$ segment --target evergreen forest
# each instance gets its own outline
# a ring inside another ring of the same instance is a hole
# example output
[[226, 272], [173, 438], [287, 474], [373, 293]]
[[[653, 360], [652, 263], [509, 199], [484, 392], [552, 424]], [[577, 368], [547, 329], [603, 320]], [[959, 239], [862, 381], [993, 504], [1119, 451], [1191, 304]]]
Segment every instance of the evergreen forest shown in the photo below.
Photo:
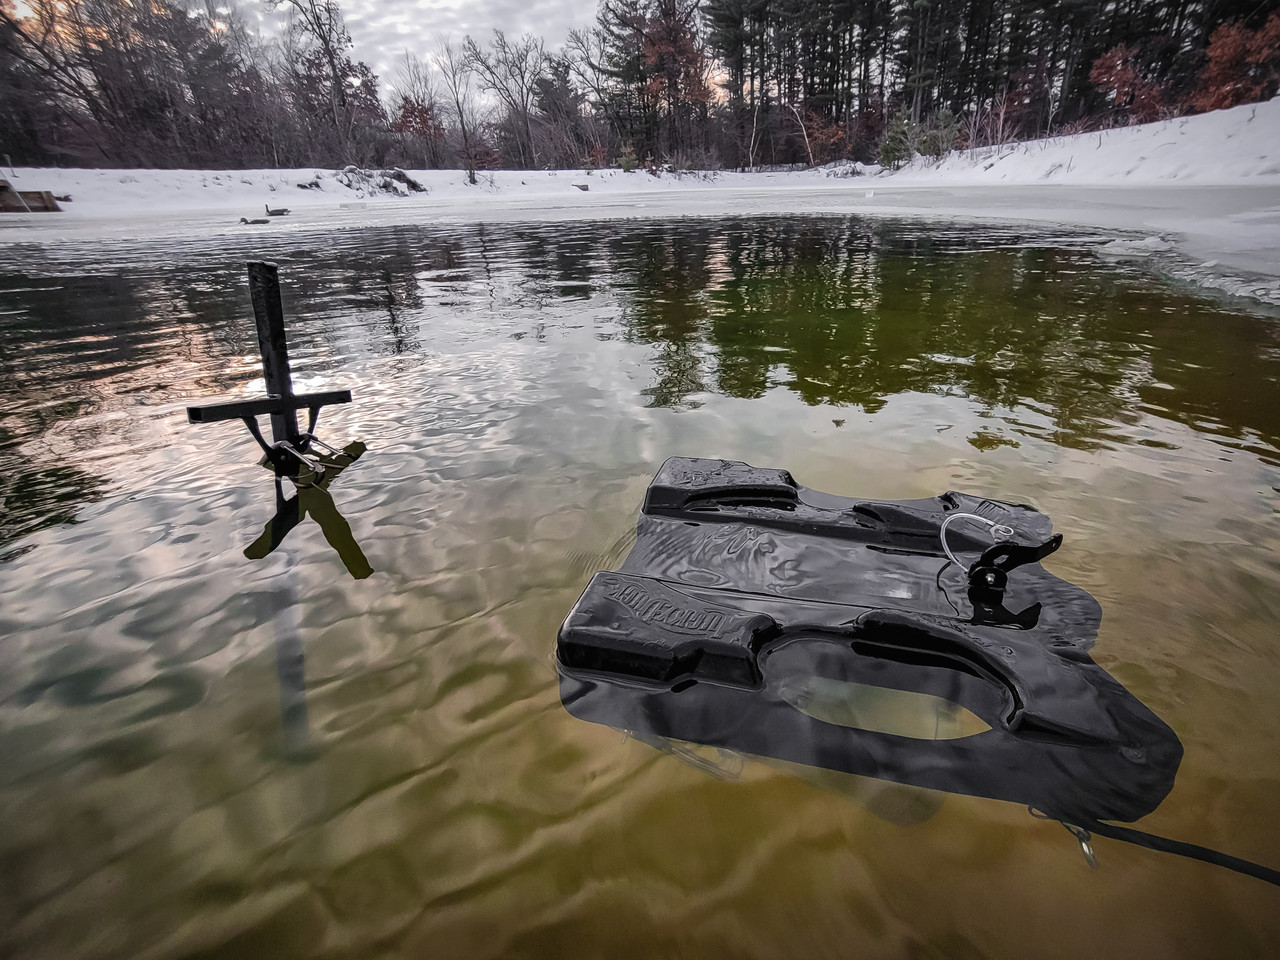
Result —
[[361, 165], [476, 169], [671, 166], [682, 169], [738, 169], [855, 160], [896, 165], [914, 156], [1136, 123], [1268, 99], [1280, 89], [1280, 0], [601, 0], [595, 17], [554, 48], [536, 35], [439, 38], [427, 49], [407, 49], [384, 78], [356, 58], [338, 0], [267, 0], [289, 16], [276, 36], [262, 36], [229, 0], [0, 0], [0, 159], [17, 166], [241, 168]]

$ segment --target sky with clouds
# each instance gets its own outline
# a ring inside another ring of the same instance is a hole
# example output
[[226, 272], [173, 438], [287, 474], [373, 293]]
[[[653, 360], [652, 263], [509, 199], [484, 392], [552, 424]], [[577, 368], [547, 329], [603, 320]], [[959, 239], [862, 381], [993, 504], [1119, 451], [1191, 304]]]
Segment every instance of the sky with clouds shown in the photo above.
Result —
[[[393, 82], [397, 63], [405, 49], [423, 56], [434, 48], [437, 36], [452, 35], [457, 41], [469, 34], [478, 41], [488, 41], [494, 29], [502, 29], [512, 39], [528, 31], [542, 37], [550, 49], [558, 48], [572, 28], [586, 28], [594, 22], [598, 0], [339, 0], [349, 32], [354, 42], [354, 57], [369, 64], [384, 82]], [[252, 1], [245, 6], [260, 16], [263, 30], [269, 32], [283, 12], [272, 14], [262, 0]]]

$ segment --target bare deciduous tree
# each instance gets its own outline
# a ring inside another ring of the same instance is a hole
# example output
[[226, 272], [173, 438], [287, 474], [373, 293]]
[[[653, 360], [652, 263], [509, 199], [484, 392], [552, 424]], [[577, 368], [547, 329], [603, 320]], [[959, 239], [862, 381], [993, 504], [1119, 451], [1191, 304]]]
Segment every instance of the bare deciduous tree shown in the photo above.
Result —
[[464, 39], [464, 53], [475, 72], [482, 87], [495, 95], [507, 111], [508, 121], [516, 147], [518, 164], [523, 167], [535, 167], [538, 161], [533, 140], [531, 118], [539, 79], [544, 76], [546, 58], [542, 39], [526, 33], [516, 42], [509, 42], [502, 30], [495, 30], [493, 40], [488, 48], [482, 48], [469, 36]]
[[340, 63], [346, 58], [346, 50], [351, 44], [337, 0], [268, 0], [269, 7], [274, 10], [283, 5], [293, 9], [305, 35], [318, 46], [329, 72], [330, 82], [328, 90], [335, 130], [342, 129], [347, 106], [347, 97]]
[[397, 71], [395, 86], [398, 94], [390, 110], [394, 131], [417, 139], [422, 150], [424, 166], [428, 168], [439, 165], [441, 148], [444, 132], [441, 119], [444, 115], [443, 100], [431, 65], [405, 49]]
[[440, 73], [449, 107], [457, 124], [461, 140], [460, 152], [470, 185], [476, 185], [475, 139], [480, 122], [480, 114], [474, 83], [474, 68], [469, 57], [446, 37], [438, 40], [434, 60]]

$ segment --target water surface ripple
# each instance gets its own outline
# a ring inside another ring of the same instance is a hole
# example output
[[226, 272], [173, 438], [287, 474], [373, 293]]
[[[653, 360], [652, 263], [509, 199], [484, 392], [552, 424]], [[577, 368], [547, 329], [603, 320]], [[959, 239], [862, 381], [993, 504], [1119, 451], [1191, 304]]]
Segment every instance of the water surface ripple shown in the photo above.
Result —
[[[1275, 810], [1280, 774], [1280, 645], [1280, 324], [1092, 255], [1087, 238], [831, 217], [351, 230], [177, 243], [16, 245], [0, 279], [0, 955], [24, 958], [318, 957], [1270, 957], [1280, 954], [1275, 890], [1223, 870], [1101, 840], [1094, 872], [1064, 830], [999, 802], [904, 793], [890, 784], [647, 744], [572, 718], [559, 705], [552, 657], [557, 626], [591, 574], [626, 555], [646, 481], [668, 455], [717, 456], [788, 468], [805, 485], [843, 495], [901, 499], [956, 489], [1037, 505], [1067, 538], [1048, 568], [1095, 594], [1105, 610], [1095, 658], [1176, 730], [1187, 751], [1174, 792], [1140, 827], [1280, 866]], [[329, 491], [373, 573], [361, 580], [309, 519], [262, 560], [244, 556], [276, 509], [271, 482], [240, 425], [188, 426], [186, 402], [262, 390], [243, 263], [260, 257], [280, 263], [298, 389], [351, 387], [356, 402], [324, 412], [321, 436], [370, 448]]]

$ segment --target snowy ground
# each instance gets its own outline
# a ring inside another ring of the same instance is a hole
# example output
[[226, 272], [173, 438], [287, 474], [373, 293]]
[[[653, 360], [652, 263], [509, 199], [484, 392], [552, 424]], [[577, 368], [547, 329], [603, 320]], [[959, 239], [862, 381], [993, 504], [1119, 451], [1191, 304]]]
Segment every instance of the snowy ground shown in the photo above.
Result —
[[[852, 166], [784, 173], [694, 173], [650, 175], [642, 171], [502, 171], [480, 175], [480, 184], [470, 187], [460, 171], [409, 171], [429, 192], [402, 196], [341, 172], [317, 170], [195, 171], [15, 169], [8, 178], [18, 190], [44, 189], [72, 197], [62, 214], [0, 214], [0, 244], [91, 241], [148, 236], [165, 239], [245, 231], [288, 231], [390, 224], [819, 213], [1003, 222], [1029, 221], [1124, 232], [1098, 248], [1100, 256], [1155, 258], [1174, 275], [1280, 305], [1280, 97], [1270, 102], [1131, 128], [951, 154], [940, 162], [919, 159], [896, 173]], [[264, 224], [240, 224], [239, 218], [263, 218], [265, 205], [290, 208], [291, 213]]]

